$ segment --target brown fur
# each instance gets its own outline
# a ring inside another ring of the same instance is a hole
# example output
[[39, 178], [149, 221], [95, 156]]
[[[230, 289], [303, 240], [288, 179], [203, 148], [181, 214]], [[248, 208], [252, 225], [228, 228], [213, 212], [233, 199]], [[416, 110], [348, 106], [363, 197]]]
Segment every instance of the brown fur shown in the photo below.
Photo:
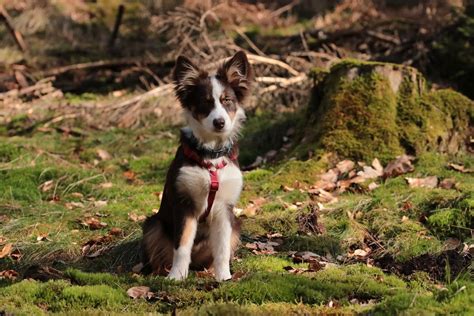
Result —
[[[159, 212], [147, 218], [143, 226], [143, 239], [142, 243], [143, 255], [142, 261], [145, 266], [143, 271], [161, 275], [166, 275], [171, 267], [173, 260], [173, 251], [178, 248], [182, 240], [186, 238], [186, 227], [185, 222], [188, 218], [195, 217], [194, 209], [192, 201], [188, 198], [184, 196], [180, 196], [175, 187], [176, 179], [179, 168], [185, 165], [195, 165], [196, 163], [184, 156], [182, 147], [180, 146], [172, 163], [168, 172], [162, 200]], [[203, 222], [198, 225], [197, 232], [192, 250], [190, 268], [196, 270], [209, 269], [213, 261], [209, 239], [209, 228], [207, 223]], [[233, 213], [233, 205], [229, 205], [228, 210], [232, 225], [232, 254], [237, 248], [240, 241], [240, 223]], [[233, 151], [238, 151], [236, 146]]]
[[[196, 162], [186, 157], [183, 152], [183, 148], [180, 146], [168, 171], [159, 213], [147, 218], [143, 226], [143, 239], [142, 243], [143, 255], [142, 261], [145, 266], [144, 272], [150, 272], [163, 275], [169, 271], [173, 262], [174, 250], [190, 238], [191, 231], [188, 224], [191, 219], [198, 221], [196, 208], [192, 199], [184, 194], [180, 194], [177, 188], [177, 177], [182, 166], [195, 166]], [[203, 71], [187, 58], [180, 55], [177, 60], [173, 74], [174, 78], [176, 95], [182, 106], [191, 112], [194, 118], [198, 119], [207, 117], [214, 107], [214, 100], [212, 94], [212, 87], [208, 73]], [[224, 86], [224, 90], [220, 98], [221, 103], [225, 108], [232, 120], [236, 116], [237, 104], [241, 104], [248, 95], [253, 75], [245, 53], [238, 52], [218, 69], [216, 77]], [[208, 223], [204, 222], [198, 224], [197, 231], [191, 253], [191, 269], [198, 269], [209, 268], [213, 261]], [[239, 246], [240, 228], [240, 223], [233, 213], [233, 205], [228, 205], [228, 213], [232, 228], [231, 249], [232, 254]], [[234, 154], [238, 155], [238, 148], [236, 145], [233, 150]]]

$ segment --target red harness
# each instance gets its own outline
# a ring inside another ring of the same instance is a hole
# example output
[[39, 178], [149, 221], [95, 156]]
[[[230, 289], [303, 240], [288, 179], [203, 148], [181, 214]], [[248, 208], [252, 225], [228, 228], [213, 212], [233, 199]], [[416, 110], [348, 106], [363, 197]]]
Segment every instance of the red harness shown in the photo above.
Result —
[[[210, 185], [208, 197], [207, 202], [208, 202], [206, 211], [201, 215], [200, 222], [203, 222], [209, 215], [213, 205], [217, 192], [219, 188], [219, 180], [217, 170], [224, 168], [228, 163], [224, 160], [217, 164], [216, 165], [210, 162], [203, 159], [194, 151], [187, 145], [183, 143], [183, 151], [185, 156], [199, 164], [199, 166], [208, 170], [210, 175]], [[237, 159], [236, 155], [232, 152], [229, 157], [233, 162]]]

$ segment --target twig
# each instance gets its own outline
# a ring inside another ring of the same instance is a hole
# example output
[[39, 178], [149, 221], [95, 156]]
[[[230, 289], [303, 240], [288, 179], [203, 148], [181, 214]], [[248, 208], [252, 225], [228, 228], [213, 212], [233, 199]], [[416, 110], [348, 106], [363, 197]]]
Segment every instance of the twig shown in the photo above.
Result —
[[45, 76], [56, 76], [70, 71], [79, 70], [99, 68], [115, 67], [122, 66], [130, 66], [139, 64], [146, 65], [151, 65], [162, 64], [157, 62], [136, 60], [124, 59], [120, 59], [116, 60], [102, 60], [91, 62], [68, 65], [34, 73], [34, 76], [42, 77]]
[[248, 36], [237, 27], [234, 28], [234, 29], [247, 43], [258, 55], [262, 56], [266, 56], [266, 54], [257, 47], [251, 40]]
[[276, 10], [271, 13], [272, 18], [275, 18], [279, 16], [285, 12], [291, 10], [295, 5], [299, 4], [300, 0], [295, 0], [290, 3], [281, 7], [280, 8]]
[[399, 38], [378, 32], [372, 31], [373, 30], [368, 30], [366, 33], [370, 36], [375, 38], [392, 44], [399, 45], [401, 44], [401, 42]]
[[21, 51], [25, 52], [27, 51], [27, 47], [24, 41], [22, 34], [14, 29], [13, 24], [11, 20], [11, 18], [5, 8], [0, 3], [0, 20], [3, 20], [4, 23], [10, 32], [14, 39], [17, 45], [20, 49]]
[[123, 15], [125, 10], [125, 6], [122, 4], [120, 4], [118, 8], [118, 12], [117, 13], [115, 22], [112, 34], [111, 35], [108, 45], [108, 49], [112, 49], [115, 43], [116, 39], [118, 35], [119, 30], [122, 20]]
[[247, 56], [249, 60], [249, 62], [254, 64], [257, 63], [262, 63], [275, 65], [280, 67], [288, 71], [291, 75], [295, 76], [299, 76], [301, 73], [296, 70], [289, 65], [279, 60], [267, 57], [252, 54], [248, 54]]

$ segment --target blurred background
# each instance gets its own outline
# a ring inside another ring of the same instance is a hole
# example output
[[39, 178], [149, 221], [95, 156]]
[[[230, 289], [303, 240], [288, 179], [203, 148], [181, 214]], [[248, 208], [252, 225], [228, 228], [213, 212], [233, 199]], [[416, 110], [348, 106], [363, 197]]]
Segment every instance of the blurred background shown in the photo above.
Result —
[[[423, 314], [474, 315], [473, 261], [474, 249], [474, 15], [474, 0], [273, 0], [250, 1], [180, 0], [0, 0], [0, 315], [21, 314], [42, 315], [48, 312], [103, 314], [131, 314], [174, 313], [185, 308], [191, 316], [201, 307], [203, 315], [372, 314], [376, 315]], [[186, 283], [172, 284], [160, 277], [140, 275], [141, 222], [159, 209], [166, 174], [178, 146], [182, 121], [181, 110], [173, 92], [171, 74], [177, 55], [184, 54], [209, 71], [238, 50], [244, 50], [256, 72], [254, 90], [245, 107], [248, 118], [241, 132], [239, 164], [244, 172], [244, 189], [234, 212], [242, 217], [242, 245], [233, 264], [234, 281], [216, 285], [208, 271], [194, 274]], [[127, 298], [126, 290], [139, 285], [149, 287], [149, 301]]]
[[[395, 0], [375, 1], [367, 0], [341, 1], [280, 0], [276, 1], [146, 0], [141, 1], [105, 0], [5, 0], [1, 2], [0, 45], [0, 124], [7, 124], [17, 115], [27, 113], [31, 121], [42, 121], [48, 111], [68, 117], [65, 121], [79, 119], [89, 125], [97, 127], [115, 126], [128, 127], [144, 125], [147, 118], [178, 122], [177, 107], [170, 90], [170, 74], [175, 58], [180, 54], [185, 54], [203, 65], [211, 65], [241, 48], [254, 55], [252, 59], [258, 75], [258, 97], [251, 100], [248, 111], [271, 107], [281, 111], [292, 111], [299, 106], [307, 104], [309, 81], [305, 75], [313, 67], [327, 68], [342, 58], [352, 58], [371, 61], [383, 61], [414, 66], [422, 72], [435, 87], [452, 87], [470, 97], [474, 98], [474, 37], [473, 0]], [[97, 111], [108, 113], [104, 117], [97, 115]], [[52, 98], [60, 102], [43, 102]]]

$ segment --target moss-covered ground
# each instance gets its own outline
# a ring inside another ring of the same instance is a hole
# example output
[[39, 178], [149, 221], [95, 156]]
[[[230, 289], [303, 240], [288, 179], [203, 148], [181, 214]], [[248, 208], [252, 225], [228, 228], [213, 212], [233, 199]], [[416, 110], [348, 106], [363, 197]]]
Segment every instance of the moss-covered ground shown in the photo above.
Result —
[[[250, 201], [265, 197], [255, 215], [243, 219], [242, 245], [232, 266], [236, 280], [218, 284], [206, 275], [193, 273], [185, 282], [175, 283], [161, 277], [136, 274], [131, 270], [139, 261], [140, 220], [134, 221], [133, 215], [150, 215], [159, 205], [165, 174], [178, 142], [178, 127], [154, 125], [134, 130], [112, 129], [105, 131], [84, 130], [79, 134], [65, 134], [51, 128], [44, 128], [22, 136], [0, 136], [0, 250], [10, 242], [13, 247], [11, 254], [0, 260], [0, 271], [12, 269], [20, 273], [15, 280], [0, 276], [0, 311], [18, 315], [67, 314], [76, 313], [96, 315], [168, 313], [213, 315], [322, 314], [472, 314], [474, 310], [474, 286], [468, 265], [444, 258], [449, 242], [472, 244], [474, 193], [474, 176], [446, 168], [452, 162], [472, 168], [474, 164], [472, 156], [451, 157], [429, 152], [418, 157], [412, 177], [435, 175], [441, 178], [454, 178], [457, 183], [456, 189], [409, 188], [402, 176], [382, 181], [375, 191], [355, 191], [342, 194], [337, 202], [320, 208], [318, 222], [324, 229], [321, 234], [311, 234], [303, 230], [297, 219], [309, 214], [312, 203], [307, 193], [298, 190], [298, 186], [312, 185], [330, 164], [329, 160], [317, 158], [306, 160], [285, 159], [245, 173], [245, 186], [239, 207], [245, 209]], [[279, 138], [263, 141], [257, 135], [267, 135], [259, 127], [262, 120], [286, 130], [291, 124], [263, 115], [251, 116], [244, 131], [244, 159], [247, 164], [273, 146], [281, 146]], [[305, 271], [309, 263], [294, 263], [288, 255], [295, 251], [312, 251], [330, 263], [320, 271], [312, 270], [295, 274], [287, 266]], [[280, 241], [274, 254], [256, 255], [244, 246], [248, 243], [267, 240], [267, 234], [278, 234]], [[156, 296], [151, 300], [129, 298], [125, 291], [133, 286], [149, 286]], [[91, 216], [108, 225], [95, 230], [86, 225]], [[357, 249], [365, 249], [371, 254], [364, 259], [350, 256]], [[84, 254], [83, 247], [88, 241], [92, 249]], [[436, 266], [425, 267], [435, 261]]]

